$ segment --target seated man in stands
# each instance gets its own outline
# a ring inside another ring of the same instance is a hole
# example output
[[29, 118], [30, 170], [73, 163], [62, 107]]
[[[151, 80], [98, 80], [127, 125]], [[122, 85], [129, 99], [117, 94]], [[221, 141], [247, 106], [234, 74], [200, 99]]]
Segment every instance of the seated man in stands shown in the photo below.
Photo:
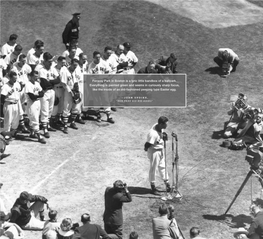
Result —
[[[21, 193], [19, 197], [15, 202], [12, 208], [11, 209], [11, 215], [10, 222], [16, 223], [17, 224], [24, 229], [27, 229], [42, 230], [44, 226], [44, 205], [48, 200], [44, 197], [42, 196], [29, 194], [29, 193], [25, 191]], [[36, 218], [39, 214], [40, 216], [40, 220]], [[34, 202], [32, 205], [30, 203]]]

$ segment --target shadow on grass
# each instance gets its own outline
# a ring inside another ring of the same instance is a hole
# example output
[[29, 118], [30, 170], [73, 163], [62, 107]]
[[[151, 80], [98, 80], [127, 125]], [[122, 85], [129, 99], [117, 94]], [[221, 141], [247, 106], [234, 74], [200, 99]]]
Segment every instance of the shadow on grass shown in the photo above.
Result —
[[151, 194], [151, 189], [142, 187], [128, 187], [129, 190], [131, 194], [137, 194], [142, 195]]
[[215, 75], [216, 74], [220, 76], [222, 73], [220, 67], [216, 66], [217, 67], [210, 67], [205, 70], [205, 72], [209, 72], [210, 74], [214, 74]]
[[213, 139], [220, 139], [224, 138], [224, 130], [220, 130], [218, 131], [213, 131], [212, 138]]
[[211, 215], [207, 214], [208, 215], [203, 215], [203, 218], [207, 220], [209, 220], [221, 222], [226, 224], [230, 226], [228, 227], [234, 228], [245, 227], [247, 223], [248, 224], [251, 224], [252, 220], [253, 219], [249, 216], [242, 214], [235, 216], [234, 216], [230, 214], [215, 215]]

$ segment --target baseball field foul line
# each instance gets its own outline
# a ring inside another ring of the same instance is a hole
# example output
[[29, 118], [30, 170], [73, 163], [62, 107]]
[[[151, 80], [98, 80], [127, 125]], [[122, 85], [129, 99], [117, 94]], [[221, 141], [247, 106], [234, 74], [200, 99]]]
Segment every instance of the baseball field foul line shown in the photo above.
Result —
[[42, 180], [33, 188], [32, 188], [30, 192], [34, 194], [38, 188], [54, 174], [59, 169], [70, 160], [73, 158], [73, 159], [75, 158], [77, 153], [79, 153], [80, 150], [77, 151], [72, 155], [73, 156], [67, 159], [59, 165], [48, 175]]

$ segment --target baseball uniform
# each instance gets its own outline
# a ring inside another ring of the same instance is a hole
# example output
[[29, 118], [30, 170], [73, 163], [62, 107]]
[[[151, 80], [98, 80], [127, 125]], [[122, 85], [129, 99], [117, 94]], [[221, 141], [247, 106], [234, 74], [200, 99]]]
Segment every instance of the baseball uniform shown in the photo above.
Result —
[[55, 93], [53, 89], [53, 85], [51, 82], [59, 77], [57, 70], [53, 67], [51, 65], [50, 69], [46, 69], [43, 64], [38, 64], [35, 69], [38, 73], [38, 77], [44, 79], [46, 79], [39, 83], [43, 89], [44, 93], [44, 96], [40, 99], [41, 107], [40, 119], [42, 124], [43, 124], [44, 131], [47, 130], [49, 122], [50, 117], [51, 117], [54, 105], [55, 97]]
[[4, 77], [4, 72], [7, 68], [7, 66], [3, 58], [0, 58], [0, 89], [1, 87], [4, 83], [2, 82]]
[[4, 59], [5, 62], [7, 66], [10, 65], [11, 65], [18, 61], [19, 54], [17, 57], [17, 54], [16, 56], [13, 52], [7, 55], [6, 56]]
[[18, 125], [19, 125], [20, 113], [19, 100], [20, 102], [20, 94], [21, 88], [20, 84], [16, 82], [12, 86], [9, 82], [5, 84], [4, 84], [1, 89], [1, 95], [5, 96], [5, 100], [3, 108], [4, 118], [4, 127], [3, 131], [6, 132], [17, 129]]
[[[65, 50], [62, 54], [62, 56], [66, 58], [68, 61], [69, 57], [69, 54], [70, 56], [69, 50]], [[80, 54], [84, 52], [78, 47], [77, 47], [75, 56], [78, 57], [79, 57]]]
[[135, 74], [134, 66], [133, 63], [137, 63], [138, 62], [138, 58], [136, 57], [135, 53], [129, 50], [126, 54], [127, 55], [125, 55], [128, 60], [128, 65], [125, 69], [124, 67], [125, 72], [123, 73], [130, 74]]
[[28, 51], [27, 56], [27, 64], [31, 66], [35, 66], [43, 62], [43, 53], [39, 56], [38, 57], [35, 53], [35, 49], [33, 48], [32, 48]]
[[[118, 64], [118, 65], [122, 63], [128, 62], [128, 58], [126, 57], [124, 53], [122, 53], [119, 55], [115, 53], [112, 53], [110, 57], [114, 59]], [[121, 69], [117, 69], [117, 73], [119, 73], [123, 72], [123, 68], [119, 68]]]
[[7, 43], [6, 43], [2, 46], [1, 50], [1, 54], [7, 56], [7, 55], [12, 53], [13, 52], [15, 47], [17, 44], [16, 44], [13, 46], [12, 46]]
[[157, 168], [160, 174], [160, 175], [163, 180], [168, 180], [168, 173], [167, 171], [165, 176], [165, 164], [164, 145], [164, 141], [162, 138], [162, 133], [161, 133], [156, 130], [156, 125], [158, 124], [155, 124], [150, 130], [147, 136], [147, 142], [151, 144], [147, 151], [147, 154], [150, 161], [149, 179], [150, 183], [155, 183], [156, 179], [156, 175], [155, 175]]

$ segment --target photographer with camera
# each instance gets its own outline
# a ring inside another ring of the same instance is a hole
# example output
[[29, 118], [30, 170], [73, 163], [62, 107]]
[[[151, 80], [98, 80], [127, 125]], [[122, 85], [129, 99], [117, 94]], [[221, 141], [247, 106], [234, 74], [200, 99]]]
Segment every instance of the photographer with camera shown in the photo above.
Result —
[[123, 216], [122, 209], [123, 203], [127, 203], [132, 201], [132, 198], [127, 186], [127, 184], [122, 182], [121, 180], [118, 180], [114, 182], [113, 187], [108, 187], [106, 188], [104, 197], [105, 199], [105, 210], [103, 215], [104, 227], [105, 230], [110, 237], [115, 239], [122, 239], [123, 233], [122, 235]]
[[161, 177], [164, 181], [166, 188], [167, 192], [171, 192], [171, 188], [168, 179], [168, 173], [165, 169], [165, 162], [164, 147], [165, 143], [168, 139], [167, 134], [163, 131], [167, 126], [168, 118], [164, 116], [162, 116], [158, 119], [158, 123], [153, 125], [149, 132], [147, 136], [147, 141], [144, 146], [144, 150], [147, 151], [147, 155], [150, 161], [149, 180], [151, 185], [152, 193], [155, 195], [159, 195], [159, 193], [155, 185], [156, 177], [155, 173], [158, 167], [159, 172]]
[[260, 110], [253, 110], [254, 113], [253, 114], [249, 120], [247, 122], [245, 127], [240, 133], [234, 141], [233, 143], [241, 143], [245, 145], [248, 144], [253, 145], [259, 143], [257, 142], [262, 142], [262, 137], [261, 139], [260, 133], [262, 129], [262, 119], [263, 115], [260, 113], [257, 112]]
[[226, 126], [224, 134], [225, 139], [226, 138], [228, 138], [232, 136], [236, 133], [237, 133], [238, 129], [242, 129], [245, 127], [246, 123], [245, 113], [251, 108], [249, 107], [251, 106], [247, 105], [247, 96], [241, 93], [239, 93], [238, 98], [236, 101], [231, 103], [231, 109], [227, 112], [231, 117], [229, 121]]

